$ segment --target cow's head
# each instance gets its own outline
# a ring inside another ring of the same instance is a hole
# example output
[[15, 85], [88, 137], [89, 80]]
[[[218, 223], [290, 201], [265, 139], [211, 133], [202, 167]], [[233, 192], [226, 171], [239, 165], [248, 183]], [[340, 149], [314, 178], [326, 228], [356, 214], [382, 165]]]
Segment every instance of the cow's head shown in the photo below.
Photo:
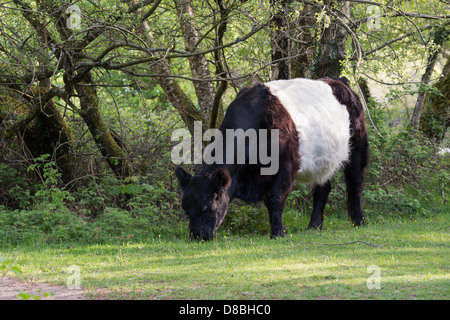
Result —
[[228, 209], [229, 201], [228, 190], [231, 185], [231, 176], [226, 168], [217, 169], [211, 173], [203, 175], [196, 175], [192, 176], [180, 167], [176, 168], [176, 174], [183, 191], [182, 206], [188, 216], [190, 221], [189, 225], [191, 237], [197, 240], [209, 240], [213, 238], [215, 232], [222, 223]]

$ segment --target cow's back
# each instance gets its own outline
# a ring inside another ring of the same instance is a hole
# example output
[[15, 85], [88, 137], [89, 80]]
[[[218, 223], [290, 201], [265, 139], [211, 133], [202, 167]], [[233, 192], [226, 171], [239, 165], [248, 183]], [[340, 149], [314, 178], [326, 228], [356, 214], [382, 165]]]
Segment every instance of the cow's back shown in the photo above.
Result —
[[273, 95], [278, 98], [281, 103], [290, 115], [298, 132], [299, 144], [300, 167], [297, 178], [304, 183], [316, 183], [321, 184], [327, 181], [336, 170], [348, 159], [349, 151], [350, 125], [349, 114], [345, 106], [340, 103], [333, 94], [331, 87], [323, 81], [303, 79], [273, 81], [265, 84]]

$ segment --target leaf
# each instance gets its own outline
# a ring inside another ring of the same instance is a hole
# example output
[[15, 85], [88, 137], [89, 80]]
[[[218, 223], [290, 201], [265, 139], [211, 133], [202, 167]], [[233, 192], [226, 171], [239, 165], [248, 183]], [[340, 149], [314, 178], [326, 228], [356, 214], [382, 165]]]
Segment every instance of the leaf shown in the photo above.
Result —
[[126, 177], [124, 180], [125, 183], [139, 183], [139, 177], [135, 176], [129, 176], [131, 177]]
[[32, 295], [24, 291], [22, 291], [20, 290], [18, 295], [16, 295], [17, 298], [21, 300], [28, 300], [30, 299]]
[[20, 268], [16, 267], [12, 267], [11, 270], [13, 272], [18, 276], [21, 277], [23, 274]]
[[142, 184], [143, 191], [144, 190], [149, 192], [153, 192], [154, 190], [154, 186], [147, 184]]
[[142, 188], [138, 185], [132, 184], [127, 184], [129, 185], [124, 185], [122, 188], [122, 194], [123, 194], [127, 193], [132, 195], [136, 195], [141, 192], [142, 192]]

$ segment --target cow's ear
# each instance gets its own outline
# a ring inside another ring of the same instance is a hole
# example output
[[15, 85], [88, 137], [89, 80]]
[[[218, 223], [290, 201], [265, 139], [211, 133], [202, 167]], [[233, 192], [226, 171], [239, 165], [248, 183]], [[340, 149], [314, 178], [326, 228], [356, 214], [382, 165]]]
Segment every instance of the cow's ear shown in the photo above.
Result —
[[213, 191], [217, 193], [222, 187], [225, 191], [226, 190], [230, 187], [231, 183], [231, 177], [227, 169], [226, 168], [222, 168], [214, 171], [211, 175], [211, 181], [213, 185]]
[[184, 189], [191, 179], [192, 176], [190, 174], [180, 167], [177, 167], [175, 171], [175, 173], [178, 179], [180, 186]]

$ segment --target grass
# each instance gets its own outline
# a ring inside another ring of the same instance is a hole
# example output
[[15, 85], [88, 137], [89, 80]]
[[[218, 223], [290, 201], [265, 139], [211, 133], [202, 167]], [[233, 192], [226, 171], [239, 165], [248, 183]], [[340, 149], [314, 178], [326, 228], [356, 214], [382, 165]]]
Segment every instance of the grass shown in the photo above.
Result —
[[[125, 299], [448, 299], [450, 286], [449, 260], [449, 219], [446, 213], [431, 217], [411, 218], [391, 218], [373, 221], [364, 228], [352, 228], [344, 218], [328, 217], [325, 221], [325, 229], [321, 231], [301, 231], [288, 234], [286, 238], [272, 240], [266, 235], [228, 235], [220, 232], [213, 241], [190, 243], [186, 237], [174, 239], [168, 234], [137, 243], [91, 245], [79, 243], [63, 244], [39, 244], [0, 248], [0, 256], [11, 258], [28, 279], [64, 284], [71, 275], [68, 270], [72, 264], [80, 267], [81, 284], [90, 298]], [[380, 272], [380, 289], [369, 289], [367, 283], [376, 276], [368, 266], [377, 266]], [[307, 226], [306, 216], [301, 224]]]

